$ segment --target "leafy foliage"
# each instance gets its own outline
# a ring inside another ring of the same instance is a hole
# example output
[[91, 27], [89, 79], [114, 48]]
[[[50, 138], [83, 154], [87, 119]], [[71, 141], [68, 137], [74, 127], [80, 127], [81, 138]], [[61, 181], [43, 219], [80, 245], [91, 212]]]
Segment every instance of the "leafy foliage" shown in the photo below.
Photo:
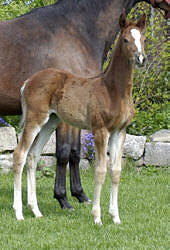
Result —
[[48, 5], [53, 3], [57, 1], [53, 0], [28, 0], [30, 1], [22, 0], [0, 0], [0, 7], [1, 5], [0, 12], [0, 20], [5, 20], [14, 18], [19, 16], [28, 12], [32, 9], [39, 7]]
[[135, 69], [134, 80], [133, 97], [135, 105], [136, 114], [131, 125], [128, 129], [128, 132], [132, 134], [143, 134], [147, 135], [151, 134], [156, 131], [164, 128], [168, 128], [167, 114], [168, 100], [167, 88], [168, 86], [168, 67], [167, 38], [167, 24], [165, 19], [158, 12], [148, 5], [141, 2], [136, 8], [132, 10], [129, 16], [136, 18], [144, 12], [147, 14], [148, 18], [145, 32], [146, 40], [146, 45], [145, 51], [148, 58], [147, 62], [145, 66], [142, 70], [138, 68]]
[[0, 127], [9, 126], [10, 126], [14, 127], [17, 133], [19, 133], [19, 126], [20, 120], [20, 116], [2, 116], [4, 117], [0, 117]]

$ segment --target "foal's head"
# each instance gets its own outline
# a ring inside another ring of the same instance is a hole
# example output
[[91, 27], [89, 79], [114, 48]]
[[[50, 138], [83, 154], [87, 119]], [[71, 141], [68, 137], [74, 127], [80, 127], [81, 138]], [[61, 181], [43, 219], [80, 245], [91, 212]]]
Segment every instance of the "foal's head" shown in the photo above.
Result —
[[144, 13], [142, 16], [138, 21], [137, 23], [127, 22], [125, 13], [122, 13], [119, 20], [119, 24], [121, 29], [121, 36], [120, 34], [121, 42], [121, 47], [123, 51], [125, 56], [129, 59], [130, 63], [139, 65], [143, 65], [146, 59], [144, 49], [144, 44], [145, 38], [142, 32], [145, 26], [146, 15]]

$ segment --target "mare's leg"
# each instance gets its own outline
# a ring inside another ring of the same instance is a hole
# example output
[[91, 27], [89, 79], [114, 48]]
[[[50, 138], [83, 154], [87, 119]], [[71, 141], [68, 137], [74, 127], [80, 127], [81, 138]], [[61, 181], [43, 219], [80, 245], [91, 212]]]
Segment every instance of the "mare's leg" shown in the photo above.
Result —
[[84, 193], [81, 183], [79, 168], [80, 156], [80, 147], [81, 149], [80, 142], [80, 129], [76, 128], [72, 128], [72, 141], [71, 152], [69, 160], [70, 174], [70, 184], [71, 192], [72, 196], [74, 196], [80, 201], [78, 202], [83, 202], [85, 201], [89, 203], [91, 202], [86, 196]]
[[125, 135], [126, 133], [124, 129], [123, 131], [117, 131], [111, 135], [110, 142], [109, 140], [110, 159], [110, 170], [111, 180], [110, 199], [109, 214], [110, 214], [112, 218], [114, 223], [119, 224], [121, 223], [119, 216], [118, 203], [118, 188], [120, 180], [121, 170], [122, 149], [122, 148], [125, 137]]
[[42, 126], [38, 124], [44, 124], [42, 123], [48, 118], [42, 118], [42, 122], [41, 123], [37, 123], [37, 122], [33, 114], [28, 113], [27, 118], [28, 118], [25, 124], [25, 125], [21, 138], [13, 156], [14, 160], [14, 164], [13, 168], [14, 172], [14, 200], [13, 207], [15, 211], [16, 217], [19, 220], [25, 219], [23, 218], [22, 209], [22, 198], [21, 185], [22, 173], [24, 165], [26, 161], [27, 155], [32, 144], [34, 140], [39, 132]]
[[94, 199], [93, 204], [92, 213], [94, 217], [94, 222], [97, 224], [101, 225], [102, 223], [101, 218], [100, 199], [102, 186], [104, 182], [106, 173], [107, 171], [107, 148], [108, 144], [109, 134], [107, 130], [103, 128], [103, 129], [98, 130], [94, 133], [94, 137], [96, 154], [96, 158], [95, 175], [95, 182]]
[[27, 160], [27, 187], [28, 191], [27, 193], [28, 205], [31, 209], [35, 216], [36, 217], [41, 217], [42, 215], [38, 207], [36, 193], [36, 171], [37, 163], [39, 159], [44, 146], [47, 142], [49, 140], [50, 136], [52, 133], [56, 128], [59, 123], [59, 120], [56, 115], [52, 114], [49, 119], [47, 123], [43, 126], [40, 132], [34, 141], [34, 142], [29, 152]]
[[72, 209], [72, 207], [69, 203], [67, 199], [66, 190], [66, 168], [69, 160], [69, 156], [71, 151], [72, 135], [72, 127], [64, 123], [61, 123], [58, 127], [56, 133], [56, 152], [57, 158], [56, 173], [54, 191], [54, 198], [56, 198], [59, 202], [61, 207], [63, 208], [67, 208]]

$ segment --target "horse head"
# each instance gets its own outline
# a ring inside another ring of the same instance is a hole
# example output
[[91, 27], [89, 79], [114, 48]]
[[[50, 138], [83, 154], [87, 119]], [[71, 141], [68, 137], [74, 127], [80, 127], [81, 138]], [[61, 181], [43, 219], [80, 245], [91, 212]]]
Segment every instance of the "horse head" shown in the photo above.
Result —
[[126, 20], [126, 16], [124, 11], [120, 16], [119, 23], [121, 31], [120, 37], [121, 41], [121, 47], [124, 53], [129, 60], [132, 64], [136, 64], [140, 66], [144, 64], [146, 58], [144, 48], [144, 44], [145, 38], [142, 32], [145, 26], [146, 19], [146, 15], [144, 13], [141, 17], [137, 22], [138, 23], [129, 22]]
[[165, 14], [164, 16], [166, 19], [170, 18], [170, 0], [150, 0], [150, 2], [152, 6], [152, 7], [156, 8], [160, 8], [160, 9], [164, 10]]

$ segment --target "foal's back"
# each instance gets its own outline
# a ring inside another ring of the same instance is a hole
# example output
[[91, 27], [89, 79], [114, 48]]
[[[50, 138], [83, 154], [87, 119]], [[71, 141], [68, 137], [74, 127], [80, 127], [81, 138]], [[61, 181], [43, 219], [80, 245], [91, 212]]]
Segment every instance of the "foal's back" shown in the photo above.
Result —
[[36, 116], [43, 116], [47, 114], [55, 113], [61, 120], [73, 126], [85, 129], [90, 129], [93, 127], [100, 128], [104, 126], [108, 126], [108, 129], [113, 129], [113, 124], [117, 124], [122, 118], [119, 118], [122, 107], [122, 100], [115, 90], [111, 94], [105, 83], [104, 74], [95, 78], [84, 78], [71, 74], [68, 72], [52, 68], [48, 68], [35, 74], [25, 82], [25, 88], [23, 93], [26, 104], [29, 104], [29, 112], [36, 113]]

